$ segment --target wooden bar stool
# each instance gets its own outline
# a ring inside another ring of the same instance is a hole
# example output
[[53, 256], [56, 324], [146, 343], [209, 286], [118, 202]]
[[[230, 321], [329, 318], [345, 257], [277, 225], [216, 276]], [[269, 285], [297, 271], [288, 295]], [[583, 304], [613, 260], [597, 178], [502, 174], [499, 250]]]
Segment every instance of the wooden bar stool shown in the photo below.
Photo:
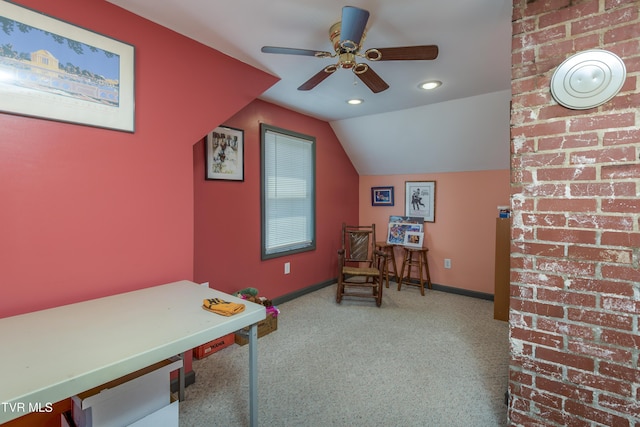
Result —
[[393, 274], [397, 281], [398, 279], [398, 274], [396, 264], [395, 256], [394, 245], [390, 244], [386, 242], [376, 242], [376, 249], [386, 253], [387, 255], [386, 262], [383, 268], [383, 276], [385, 277], [386, 287], [389, 288], [389, 263], [393, 269]]
[[[424, 291], [423, 268], [425, 269], [428, 288], [432, 288], [427, 257], [428, 248], [419, 248], [403, 247], [404, 253], [400, 277], [398, 284], [398, 291], [400, 291], [403, 283], [409, 285], [420, 286], [421, 295], [425, 295]], [[419, 285], [417, 284], [411, 283], [411, 269], [412, 265], [418, 267], [419, 275]], [[405, 267], [408, 267], [406, 282], [404, 281], [405, 277]], [[418, 256], [414, 259], [414, 254]]]

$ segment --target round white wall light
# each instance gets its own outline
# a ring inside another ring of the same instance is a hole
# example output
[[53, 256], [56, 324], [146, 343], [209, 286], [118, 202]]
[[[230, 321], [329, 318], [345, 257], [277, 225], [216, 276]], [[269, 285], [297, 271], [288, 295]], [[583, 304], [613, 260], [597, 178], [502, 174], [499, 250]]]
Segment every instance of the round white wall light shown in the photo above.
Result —
[[593, 49], [576, 54], [566, 59], [554, 72], [551, 82], [551, 94], [557, 102], [567, 108], [580, 110], [593, 108], [605, 103], [614, 97], [620, 90], [626, 78], [626, 69], [624, 63], [617, 55], [605, 50]]

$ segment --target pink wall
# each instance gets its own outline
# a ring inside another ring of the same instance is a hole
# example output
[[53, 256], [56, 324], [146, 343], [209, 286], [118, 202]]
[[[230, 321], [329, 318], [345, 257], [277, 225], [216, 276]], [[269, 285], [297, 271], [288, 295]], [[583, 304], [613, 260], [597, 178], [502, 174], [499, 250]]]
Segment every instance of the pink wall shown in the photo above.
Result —
[[[404, 215], [404, 198], [405, 181], [436, 181], [435, 222], [425, 222], [425, 246], [429, 248], [428, 258], [432, 282], [440, 285], [491, 294], [494, 292], [495, 219], [498, 214], [497, 205], [509, 205], [510, 183], [509, 170], [410, 175], [374, 176], [360, 176], [360, 224], [376, 223], [377, 240], [385, 240], [389, 215]], [[371, 207], [371, 188], [375, 186], [394, 186], [395, 202], [394, 207]], [[444, 269], [444, 258], [452, 259], [452, 269]], [[396, 259], [400, 270], [402, 252], [396, 247]]]
[[[214, 288], [229, 292], [233, 292], [245, 287], [257, 287], [263, 296], [275, 298], [337, 277], [337, 250], [340, 246], [340, 231], [342, 221], [356, 221], [358, 217], [358, 175], [328, 123], [261, 101], [257, 100], [231, 118], [225, 121], [225, 125], [244, 130], [245, 150], [244, 182], [204, 181], [204, 146], [202, 141], [194, 149], [195, 227], [195, 279], [199, 282], [209, 281]], [[261, 122], [316, 137], [316, 250], [261, 262], [260, 185], [260, 133], [259, 126]], [[284, 262], [291, 262], [291, 274], [284, 275]]]
[[0, 317], [12, 315], [181, 279], [191, 279], [193, 275], [193, 180], [192, 147], [205, 134], [244, 106], [275, 82], [275, 78], [101, 0], [60, 0], [53, 2], [25, 0], [17, 2], [42, 12], [134, 45], [136, 50], [136, 130], [133, 134], [0, 113], [0, 270]]

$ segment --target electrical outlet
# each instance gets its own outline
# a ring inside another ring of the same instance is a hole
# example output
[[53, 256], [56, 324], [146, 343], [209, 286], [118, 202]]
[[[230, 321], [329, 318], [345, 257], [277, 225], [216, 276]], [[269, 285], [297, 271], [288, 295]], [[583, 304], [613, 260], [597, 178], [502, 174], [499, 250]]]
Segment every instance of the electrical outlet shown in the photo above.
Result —
[[287, 261], [284, 265], [284, 274], [290, 274], [290, 263], [288, 262]]
[[451, 259], [445, 259], [444, 262], [444, 268], [447, 269], [451, 269]]

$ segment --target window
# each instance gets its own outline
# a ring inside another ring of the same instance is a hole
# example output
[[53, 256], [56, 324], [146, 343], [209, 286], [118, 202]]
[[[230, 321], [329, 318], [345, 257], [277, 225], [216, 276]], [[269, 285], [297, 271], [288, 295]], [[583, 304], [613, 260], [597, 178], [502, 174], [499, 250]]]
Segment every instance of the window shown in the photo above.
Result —
[[261, 124], [261, 162], [262, 260], [315, 249], [315, 138], [267, 125]]

